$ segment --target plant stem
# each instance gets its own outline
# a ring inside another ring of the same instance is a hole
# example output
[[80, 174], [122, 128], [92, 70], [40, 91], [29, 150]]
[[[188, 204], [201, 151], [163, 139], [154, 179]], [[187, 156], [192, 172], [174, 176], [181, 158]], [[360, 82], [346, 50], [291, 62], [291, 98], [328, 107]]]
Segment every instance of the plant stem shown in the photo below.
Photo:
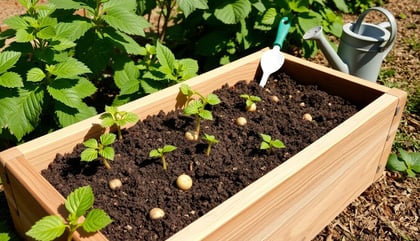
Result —
[[122, 138], [121, 127], [117, 125], [117, 129], [118, 139], [121, 140], [122, 140]]
[[196, 129], [195, 129], [197, 136], [199, 135], [200, 131], [200, 125], [201, 119], [200, 121], [200, 117], [197, 113], [196, 118]]
[[209, 156], [210, 154], [211, 148], [211, 144], [209, 143], [206, 151], [206, 155]]
[[163, 154], [161, 157], [162, 161], [163, 169], [166, 170], [167, 170], [167, 166], [165, 157]]
[[112, 168], [111, 167], [109, 163], [106, 159], [107, 158], [103, 158], [103, 163], [104, 165], [108, 170]]

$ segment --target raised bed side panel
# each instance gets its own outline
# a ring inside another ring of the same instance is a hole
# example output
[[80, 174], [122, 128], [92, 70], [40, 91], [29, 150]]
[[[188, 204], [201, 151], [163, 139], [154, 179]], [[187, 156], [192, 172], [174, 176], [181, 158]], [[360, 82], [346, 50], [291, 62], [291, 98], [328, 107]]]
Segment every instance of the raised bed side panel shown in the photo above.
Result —
[[290, 240], [310, 240], [314, 237], [372, 183], [374, 179], [378, 162], [382, 155], [383, 149], [398, 101], [396, 97], [386, 94], [373, 103], [284, 163], [193, 223], [182, 230], [168, 240], [172, 241], [185, 240], [189, 237], [194, 237], [198, 240], [266, 240]]
[[382, 151], [382, 155], [379, 161], [377, 171], [375, 177], [375, 181], [379, 179], [383, 175], [389, 155], [391, 151], [396, 134], [398, 130], [407, 100], [407, 93], [401, 90], [393, 88], [387, 93], [396, 97], [398, 101], [397, 107], [396, 107], [391, 126], [390, 126], [388, 135], [384, 146], [384, 150]]

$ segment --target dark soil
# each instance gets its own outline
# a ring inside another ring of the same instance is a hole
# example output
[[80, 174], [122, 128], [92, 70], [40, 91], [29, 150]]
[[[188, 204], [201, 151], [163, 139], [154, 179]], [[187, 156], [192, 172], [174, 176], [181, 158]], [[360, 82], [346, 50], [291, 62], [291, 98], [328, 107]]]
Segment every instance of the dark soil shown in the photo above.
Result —
[[[90, 163], [80, 162], [79, 156], [84, 146], [78, 145], [72, 154], [58, 155], [55, 161], [42, 174], [65, 196], [78, 187], [85, 185], [92, 185], [95, 195], [95, 205], [106, 210], [115, 221], [102, 232], [111, 240], [162, 240], [169, 237], [298, 152], [358, 111], [357, 107], [339, 97], [329, 95], [314, 86], [297, 84], [284, 74], [280, 74], [277, 80], [271, 79], [264, 90], [255, 81], [248, 84], [242, 82], [232, 87], [225, 86], [214, 93], [222, 100], [222, 104], [212, 107], [214, 121], [203, 121], [202, 126], [202, 133], [214, 135], [220, 142], [213, 147], [210, 156], [205, 155], [206, 144], [202, 140], [195, 142], [185, 140], [184, 135], [185, 131], [194, 129], [194, 120], [178, 111], [151, 116], [123, 133], [124, 139], [114, 145], [117, 155], [111, 163], [112, 169], [108, 170], [98, 161]], [[176, 150], [167, 154], [168, 170], [164, 172], [160, 159], [152, 159], [148, 157], [150, 151], [166, 144], [177, 146]], [[259, 149], [261, 141], [260, 133], [267, 134], [284, 142], [286, 148], [274, 150], [271, 154]], [[262, 97], [256, 112], [245, 112], [245, 99], [238, 96], [245, 93]], [[177, 176], [185, 172], [192, 177], [194, 183], [192, 189], [185, 191], [178, 190], [175, 183]], [[165, 218], [158, 220], [149, 220], [148, 211], [156, 206], [162, 208], [166, 214]], [[108, 181], [115, 178], [122, 179], [123, 188], [112, 191], [108, 186]], [[243, 128], [235, 124], [235, 119], [240, 116], [245, 116], [249, 123]], [[305, 112], [313, 116], [312, 122], [302, 118]], [[276, 103], [270, 98], [274, 95], [281, 100]]]

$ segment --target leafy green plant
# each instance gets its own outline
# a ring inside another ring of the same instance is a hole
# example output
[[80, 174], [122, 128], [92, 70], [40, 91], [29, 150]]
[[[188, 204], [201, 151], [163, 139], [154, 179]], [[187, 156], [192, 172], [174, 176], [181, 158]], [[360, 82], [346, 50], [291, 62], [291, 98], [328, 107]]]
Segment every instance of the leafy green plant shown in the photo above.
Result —
[[114, 159], [115, 151], [111, 144], [115, 142], [116, 138], [116, 135], [111, 133], [104, 133], [99, 138], [100, 142], [93, 138], [89, 139], [84, 142], [83, 143], [86, 148], [81, 154], [81, 161], [91, 162], [91, 161], [95, 160], [100, 156], [102, 161], [104, 165], [107, 169], [110, 169], [111, 167], [108, 161], [110, 161]]
[[[98, 231], [105, 227], [113, 221], [103, 209], [92, 208], [94, 201], [94, 195], [91, 186], [84, 186], [76, 189], [68, 195], [65, 201], [65, 207], [69, 213], [69, 214], [65, 222], [60, 216], [52, 215], [44, 217], [36, 222], [26, 234], [28, 236], [37, 240], [48, 241], [53, 240], [63, 235], [66, 229], [68, 229], [68, 234], [67, 239], [68, 241], [72, 240], [73, 233], [79, 228], [82, 227], [84, 231], [89, 233]], [[85, 218], [82, 222], [79, 219], [86, 214]]]
[[406, 173], [409, 177], [416, 177], [416, 174], [420, 174], [420, 152], [412, 152], [410, 153], [400, 148], [398, 149], [399, 155], [392, 153], [389, 157], [387, 162], [387, 166], [386, 166], [389, 170], [394, 171]]
[[156, 157], [161, 158], [162, 163], [164, 171], [165, 170], [167, 170], [167, 164], [165, 156], [165, 154], [173, 151], [177, 148], [176, 147], [172, 145], [165, 145], [164, 147], [151, 150], [149, 153], [149, 157]]
[[268, 154], [270, 154], [274, 148], [281, 149], [281, 148], [285, 148], [285, 146], [283, 142], [277, 139], [273, 139], [270, 135], [264, 134], [261, 133], [260, 135], [262, 139], [262, 141], [260, 145], [260, 149], [262, 150], [266, 150]]
[[208, 145], [206, 151], [206, 155], [209, 156], [210, 154], [212, 145], [216, 144], [220, 141], [213, 135], [211, 135], [204, 133], [203, 140], [205, 140], [206, 141]]
[[240, 97], [244, 98], [246, 101], [246, 110], [249, 111], [255, 111], [256, 109], [256, 103], [261, 101], [261, 98], [259, 96], [255, 96], [246, 94], [241, 94]]
[[[183, 84], [180, 88], [181, 93], [187, 97], [188, 103], [184, 109], [184, 114], [188, 116], [195, 116], [195, 134], [198, 136], [200, 132], [200, 127], [202, 119], [205, 120], [213, 120], [213, 116], [211, 111], [206, 109], [206, 106], [209, 105], [213, 106], [218, 104], [221, 102], [218, 96], [212, 93], [205, 96], [198, 92], [193, 90], [187, 85]], [[192, 99], [192, 95], [198, 95], [199, 99]]]
[[139, 120], [138, 116], [134, 113], [125, 111], [119, 111], [117, 107], [113, 106], [105, 106], [105, 113], [104, 113], [100, 116], [101, 120], [102, 120], [101, 125], [106, 128], [115, 125], [117, 129], [117, 135], [119, 140], [123, 140], [122, 139], [121, 127], [129, 123], [135, 123]]

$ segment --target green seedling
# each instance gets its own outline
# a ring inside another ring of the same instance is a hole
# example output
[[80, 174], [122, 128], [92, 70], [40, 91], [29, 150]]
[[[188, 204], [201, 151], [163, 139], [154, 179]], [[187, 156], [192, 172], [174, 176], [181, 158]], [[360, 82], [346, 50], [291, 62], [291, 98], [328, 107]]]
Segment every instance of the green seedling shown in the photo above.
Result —
[[[200, 131], [201, 120], [213, 120], [213, 116], [210, 110], [205, 109], [207, 105], [218, 105], [221, 101], [217, 95], [211, 93], [206, 96], [203, 95], [198, 92], [193, 90], [188, 86], [184, 84], [180, 88], [181, 93], [187, 97], [186, 107], [184, 109], [184, 114], [188, 116], [195, 116], [195, 133], [198, 139]], [[193, 99], [193, 95], [198, 95], [200, 99]], [[197, 140], [196, 138], [193, 139]]]
[[100, 117], [102, 120], [101, 125], [106, 128], [115, 125], [117, 129], [118, 139], [122, 140], [121, 126], [122, 127], [128, 123], [132, 123], [134, 124], [139, 120], [138, 116], [134, 113], [125, 111], [118, 111], [118, 108], [113, 106], [105, 106], [105, 113], [103, 113]]
[[285, 148], [285, 146], [283, 142], [277, 139], [271, 139], [273, 138], [269, 135], [265, 134], [260, 134], [263, 140], [261, 143], [260, 148], [262, 150], [266, 150], [268, 154], [270, 154], [274, 148], [281, 149], [281, 148]]
[[172, 145], [166, 145], [162, 148], [159, 148], [151, 150], [149, 154], [149, 157], [157, 157], [161, 158], [164, 171], [165, 170], [167, 170], [167, 164], [165, 156], [165, 154], [173, 151], [178, 147], [176, 147]]
[[105, 133], [100, 136], [100, 142], [93, 138], [87, 140], [83, 143], [86, 148], [81, 154], [81, 161], [85, 161], [89, 162], [94, 160], [98, 158], [98, 156], [100, 156], [104, 165], [107, 169], [110, 169], [111, 167], [108, 161], [112, 161], [114, 158], [115, 153], [114, 148], [110, 145], [114, 143], [116, 139], [116, 135], [111, 133]]
[[390, 170], [393, 171], [401, 172], [405, 173], [410, 177], [416, 177], [416, 174], [420, 174], [420, 152], [412, 152], [410, 153], [400, 148], [398, 149], [399, 155], [393, 153], [389, 156], [386, 167]]
[[[100, 209], [92, 208], [94, 201], [94, 195], [91, 186], [85, 186], [76, 189], [68, 195], [65, 201], [65, 207], [69, 213], [69, 214], [65, 222], [60, 216], [52, 215], [44, 217], [37, 221], [26, 233], [26, 235], [37, 240], [48, 241], [53, 240], [63, 235], [63, 234], [67, 228], [69, 232], [67, 238], [68, 241], [72, 240], [73, 233], [81, 226], [85, 231], [89, 233], [98, 231], [105, 227], [113, 221], [104, 210]], [[83, 215], [87, 214], [82, 222], [80, 219]]]
[[217, 143], [220, 141], [216, 139], [215, 136], [206, 134], [205, 132], [204, 135], [203, 140], [205, 140], [208, 144], [206, 152], [206, 155], [209, 156], [210, 154], [212, 145]]
[[261, 99], [260, 97], [246, 94], [241, 94], [240, 97], [244, 98], [246, 101], [246, 110], [251, 112], [256, 111], [256, 107], [257, 109], [256, 103], [261, 101]]

